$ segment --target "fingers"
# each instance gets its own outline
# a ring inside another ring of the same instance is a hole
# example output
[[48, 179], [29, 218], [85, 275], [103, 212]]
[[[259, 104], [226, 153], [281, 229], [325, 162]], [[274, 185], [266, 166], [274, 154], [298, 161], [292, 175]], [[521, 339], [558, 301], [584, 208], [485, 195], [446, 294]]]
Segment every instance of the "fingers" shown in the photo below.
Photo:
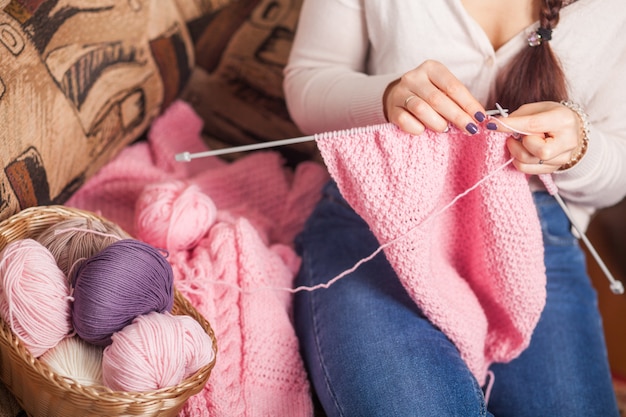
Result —
[[542, 102], [525, 105], [505, 119], [500, 120], [498, 124], [498, 130], [503, 131], [522, 133], [517, 139], [511, 138], [507, 141], [508, 149], [514, 159], [513, 163], [517, 169], [528, 174], [538, 174], [554, 172], [569, 161], [577, 148], [580, 141], [580, 128], [576, 114], [565, 106], [555, 102]]
[[396, 124], [404, 130], [418, 135], [426, 128], [441, 132], [446, 131], [450, 123], [469, 134], [474, 134], [478, 132], [479, 126], [485, 119], [485, 110], [462, 83], [440, 63], [433, 61], [427, 61], [414, 70], [410, 71], [402, 76], [400, 80], [392, 85], [385, 102], [389, 121]]
[[515, 133], [515, 137], [508, 140], [507, 145], [518, 170], [530, 174], [552, 173], [568, 162], [579, 147], [581, 127], [578, 115], [572, 110], [558, 102], [540, 102], [523, 105], [507, 118], [487, 118], [485, 110], [464, 85], [442, 64], [435, 61], [426, 61], [415, 69], [408, 72], [387, 87], [383, 100], [385, 114], [390, 121], [409, 133], [420, 134], [427, 128], [439, 132], [445, 132], [451, 124], [471, 135], [478, 133], [481, 128]]
[[520, 132], [523, 134], [546, 134], [550, 136], [556, 136], [559, 132], [578, 129], [577, 119], [574, 113], [561, 104], [554, 102], [540, 102], [523, 105], [505, 119], [497, 119], [498, 131], [515, 132]]
[[513, 159], [513, 165], [520, 171], [531, 175], [551, 173], [557, 170], [570, 159], [570, 151], [561, 151], [561, 147], [557, 145], [559, 138], [545, 137], [537, 135], [526, 135], [519, 139], [511, 137], [507, 138], [507, 147]]

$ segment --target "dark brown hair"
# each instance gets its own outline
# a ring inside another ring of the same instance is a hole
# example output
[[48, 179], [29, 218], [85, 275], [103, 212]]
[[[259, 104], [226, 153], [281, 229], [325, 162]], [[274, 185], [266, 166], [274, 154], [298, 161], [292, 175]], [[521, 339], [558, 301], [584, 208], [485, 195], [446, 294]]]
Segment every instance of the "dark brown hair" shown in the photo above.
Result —
[[[511, 111], [527, 103], [541, 101], [559, 101], [567, 99], [567, 86], [562, 68], [550, 45], [549, 39], [544, 35], [543, 39], [538, 46], [529, 46], [522, 50], [498, 76], [496, 80], [495, 90], [488, 105], [493, 107], [496, 102]], [[543, 0], [541, 5], [539, 23], [540, 31], [550, 34], [559, 22], [559, 14], [564, 2], [563, 0]]]

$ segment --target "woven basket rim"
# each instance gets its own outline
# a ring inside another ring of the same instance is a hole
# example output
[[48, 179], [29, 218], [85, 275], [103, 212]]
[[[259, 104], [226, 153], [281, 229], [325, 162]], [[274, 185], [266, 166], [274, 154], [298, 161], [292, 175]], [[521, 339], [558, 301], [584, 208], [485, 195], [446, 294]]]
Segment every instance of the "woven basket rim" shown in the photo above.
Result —
[[[153, 408], [155, 402], [164, 401], [170, 403], [177, 398], [183, 403], [191, 396], [201, 391], [206, 383], [215, 364], [217, 353], [217, 341], [211, 325], [191, 304], [175, 286], [174, 289], [174, 308], [172, 313], [189, 315], [196, 320], [210, 337], [215, 354], [211, 362], [175, 386], [144, 392], [131, 392], [115, 391], [103, 385], [84, 386], [71, 378], [57, 374], [44, 362], [35, 358], [11, 330], [9, 324], [0, 318], [0, 350], [8, 350], [12, 365], [19, 366], [25, 377], [36, 380], [55, 395], [63, 395], [70, 401], [76, 401], [82, 404], [93, 402], [101, 408], [105, 408], [109, 405], [117, 410], [125, 404], [137, 409], [143, 403]], [[117, 228], [131, 239], [129, 234], [107, 219], [93, 212], [61, 205], [48, 205], [27, 208], [0, 222], [0, 252], [12, 241], [34, 236], [58, 221], [78, 217], [97, 220]], [[14, 395], [23, 408], [27, 410], [27, 405], [13, 390], [11, 383], [3, 378], [5, 372], [0, 372], [0, 379]]]

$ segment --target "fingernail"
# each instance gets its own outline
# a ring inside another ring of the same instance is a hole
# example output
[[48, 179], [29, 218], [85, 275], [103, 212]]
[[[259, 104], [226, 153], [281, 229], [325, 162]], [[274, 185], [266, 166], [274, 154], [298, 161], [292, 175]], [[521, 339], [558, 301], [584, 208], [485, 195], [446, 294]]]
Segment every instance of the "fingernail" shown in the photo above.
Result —
[[486, 128], [489, 130], [497, 130], [498, 127], [496, 123], [490, 122], [486, 124]]
[[473, 123], [468, 123], [465, 128], [469, 133], [473, 135], [477, 133], [478, 131], [478, 127]]
[[474, 116], [477, 121], [481, 123], [485, 120], [486, 116], [485, 114], [479, 111], [480, 112], [476, 112]]

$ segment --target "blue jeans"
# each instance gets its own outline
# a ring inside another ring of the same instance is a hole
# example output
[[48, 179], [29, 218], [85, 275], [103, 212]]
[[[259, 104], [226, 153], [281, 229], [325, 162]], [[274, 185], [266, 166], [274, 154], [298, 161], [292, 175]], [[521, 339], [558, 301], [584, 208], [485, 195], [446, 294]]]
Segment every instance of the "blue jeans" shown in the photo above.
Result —
[[[586, 273], [584, 255], [570, 231], [570, 223], [554, 199], [546, 193], [535, 193], [534, 197], [543, 228], [548, 282], [547, 304], [527, 350], [510, 363], [493, 365], [490, 369], [495, 377], [488, 403], [483, 391], [449, 339], [428, 321], [408, 295], [382, 253], [328, 288], [296, 293], [294, 309], [296, 330], [307, 369], [315, 391], [328, 416], [382, 416], [449, 416], [610, 417], [619, 415], [611, 381], [601, 321], [595, 292]], [[345, 202], [334, 183], [330, 182], [325, 188], [323, 197], [297, 240], [298, 250], [303, 260], [296, 284], [310, 286], [324, 282], [351, 267], [360, 259], [372, 253], [379, 245], [366, 224]]]

